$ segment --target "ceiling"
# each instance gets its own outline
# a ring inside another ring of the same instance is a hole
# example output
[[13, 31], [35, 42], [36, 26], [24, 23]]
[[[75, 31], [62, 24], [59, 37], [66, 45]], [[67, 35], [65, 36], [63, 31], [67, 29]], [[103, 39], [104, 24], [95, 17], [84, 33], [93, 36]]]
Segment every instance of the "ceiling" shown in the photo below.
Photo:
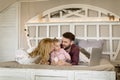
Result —
[[0, 0], [0, 12], [1, 12], [8, 7], [15, 2], [17, 1], [15, 0]]
[[0, 0], [0, 13], [5, 9], [17, 1], [24, 2], [28, 2], [41, 1], [49, 1], [47, 0]]

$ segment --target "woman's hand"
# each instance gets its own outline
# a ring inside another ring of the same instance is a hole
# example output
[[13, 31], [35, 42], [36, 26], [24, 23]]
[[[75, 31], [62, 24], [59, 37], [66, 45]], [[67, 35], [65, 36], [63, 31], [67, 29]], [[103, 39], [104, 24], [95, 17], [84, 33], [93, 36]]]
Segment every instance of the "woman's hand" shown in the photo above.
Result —
[[71, 64], [66, 62], [62, 60], [59, 60], [57, 64], [58, 65], [63, 66], [61, 65], [70, 66]]
[[57, 65], [57, 63], [53, 60], [51, 63], [51, 65]]

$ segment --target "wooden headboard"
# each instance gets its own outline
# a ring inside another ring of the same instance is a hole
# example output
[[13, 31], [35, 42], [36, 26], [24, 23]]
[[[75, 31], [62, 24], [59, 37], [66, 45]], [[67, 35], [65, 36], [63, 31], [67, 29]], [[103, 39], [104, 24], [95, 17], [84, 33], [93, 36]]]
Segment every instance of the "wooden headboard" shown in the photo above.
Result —
[[71, 32], [75, 35], [77, 39], [82, 39], [86, 40], [91, 39], [99, 40], [101, 39], [105, 40], [105, 42], [103, 48], [103, 53], [106, 54], [110, 54], [111, 58], [116, 54], [116, 50], [119, 51], [118, 47], [120, 43], [120, 33], [119, 35], [120, 27], [120, 20], [119, 16], [118, 16], [113, 13], [109, 11], [95, 6], [82, 4], [66, 4], [68, 5], [63, 5], [52, 8], [45, 11], [40, 15], [40, 14], [36, 16], [29, 20], [26, 24], [26, 29], [25, 29], [27, 37], [27, 40], [29, 48], [32, 48], [33, 46], [37, 46], [40, 39], [47, 37], [54, 38], [54, 37], [61, 38], [62, 34], [65, 32]]
[[73, 35], [74, 33], [77, 39], [82, 39], [86, 40], [90, 39], [99, 40], [105, 40], [105, 42], [103, 48], [103, 54], [110, 54], [112, 57], [114, 53], [115, 55], [116, 53], [116, 51], [119, 45], [118, 45], [120, 42], [120, 33], [119, 35], [120, 27], [120, 22], [62, 22], [56, 23], [58, 22], [55, 22], [51, 23], [27, 23], [26, 25], [26, 29], [25, 29], [27, 37], [27, 43], [30, 49], [31, 48], [37, 46], [40, 39], [45, 38], [47, 37], [52, 38], [56, 37], [60, 39], [61, 38], [63, 33], [68, 31], [73, 33]]

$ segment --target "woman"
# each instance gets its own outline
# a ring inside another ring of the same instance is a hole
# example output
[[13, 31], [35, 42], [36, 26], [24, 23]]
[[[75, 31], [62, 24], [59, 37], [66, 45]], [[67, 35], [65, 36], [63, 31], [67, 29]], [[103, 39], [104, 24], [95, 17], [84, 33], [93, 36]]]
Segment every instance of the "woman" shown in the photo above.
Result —
[[26, 57], [21, 58], [18, 60], [16, 61], [22, 64], [29, 64], [33, 63], [40, 64], [49, 64], [50, 54], [53, 50], [53, 40], [49, 38], [45, 38], [41, 40], [36, 48], [29, 54], [25, 53], [28, 55], [26, 56], [25, 54]]
[[50, 54], [53, 50], [53, 43], [52, 39], [48, 38], [44, 38], [46, 39], [42, 39], [39, 43], [37, 48], [34, 49], [36, 50], [34, 50], [29, 54], [31, 58], [32, 57], [33, 58], [38, 56], [39, 57], [36, 61], [36, 63], [43, 64], [49, 64], [48, 60], [50, 59]]

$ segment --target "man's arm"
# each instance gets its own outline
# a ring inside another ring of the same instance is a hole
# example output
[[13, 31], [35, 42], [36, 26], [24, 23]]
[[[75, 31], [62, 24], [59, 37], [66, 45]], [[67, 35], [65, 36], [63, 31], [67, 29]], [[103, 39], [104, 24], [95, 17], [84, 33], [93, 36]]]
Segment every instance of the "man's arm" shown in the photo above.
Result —
[[78, 65], [79, 61], [79, 51], [80, 51], [78, 47], [75, 47], [72, 52], [71, 60], [71, 64], [74, 65]]

